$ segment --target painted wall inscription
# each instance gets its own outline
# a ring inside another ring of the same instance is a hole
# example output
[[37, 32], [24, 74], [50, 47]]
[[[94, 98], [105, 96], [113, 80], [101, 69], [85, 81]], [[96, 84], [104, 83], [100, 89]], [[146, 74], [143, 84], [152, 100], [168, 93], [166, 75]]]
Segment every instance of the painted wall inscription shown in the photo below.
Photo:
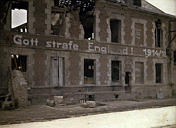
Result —
[[[130, 47], [122, 47], [118, 48], [113, 51], [109, 48], [115, 47], [113, 45], [105, 44], [97, 45], [96, 43], [88, 42], [87, 44], [87, 48], [82, 49], [81, 47], [81, 43], [74, 42], [72, 41], [67, 42], [69, 43], [63, 42], [59, 42], [52, 40], [54, 41], [48, 41], [44, 42], [44, 47], [49, 48], [54, 48], [64, 50], [82, 51], [92, 52], [93, 53], [110, 54], [128, 55], [134, 56], [133, 55], [137, 56], [140, 55], [141, 57], [141, 52], [143, 53], [142, 55], [146, 57], [166, 57], [166, 51], [165, 51], [161, 49], [140, 48]], [[21, 35], [14, 35], [13, 40], [14, 44], [29, 47], [37, 47], [41, 46], [40, 41], [36, 38], [31, 38], [29, 39], [25, 38]]]

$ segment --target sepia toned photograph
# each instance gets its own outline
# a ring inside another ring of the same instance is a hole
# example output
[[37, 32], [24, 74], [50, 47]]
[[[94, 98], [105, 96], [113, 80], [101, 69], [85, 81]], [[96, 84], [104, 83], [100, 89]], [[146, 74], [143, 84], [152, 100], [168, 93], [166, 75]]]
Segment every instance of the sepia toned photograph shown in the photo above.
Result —
[[0, 0], [0, 128], [176, 128], [176, 0]]

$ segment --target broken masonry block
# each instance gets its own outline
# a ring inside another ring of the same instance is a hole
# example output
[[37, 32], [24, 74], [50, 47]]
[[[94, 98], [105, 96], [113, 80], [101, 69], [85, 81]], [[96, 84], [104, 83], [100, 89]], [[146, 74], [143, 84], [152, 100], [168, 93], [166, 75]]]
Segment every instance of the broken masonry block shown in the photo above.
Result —
[[54, 100], [48, 99], [47, 98], [46, 105], [47, 105], [51, 107], [54, 107], [55, 105], [55, 104]]
[[56, 106], [62, 104], [64, 100], [63, 97], [64, 96], [54, 96], [54, 101]]
[[2, 104], [2, 109], [5, 110], [10, 110], [14, 109], [14, 106], [12, 101], [4, 101]]
[[86, 101], [86, 102], [81, 104], [82, 107], [87, 108], [95, 108], [96, 106], [96, 102], [94, 101]]

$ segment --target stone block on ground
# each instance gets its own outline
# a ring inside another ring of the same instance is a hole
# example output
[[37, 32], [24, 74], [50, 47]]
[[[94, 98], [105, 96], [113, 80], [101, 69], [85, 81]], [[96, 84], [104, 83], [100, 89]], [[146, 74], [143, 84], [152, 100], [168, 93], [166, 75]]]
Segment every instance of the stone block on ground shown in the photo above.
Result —
[[81, 104], [82, 107], [87, 108], [95, 108], [96, 106], [96, 102], [94, 101], [86, 101], [86, 102]]
[[54, 101], [56, 106], [61, 105], [63, 102], [64, 101], [63, 96], [54, 96]]
[[172, 89], [168, 87], [161, 87], [163, 88], [159, 88], [157, 92], [157, 98], [160, 99], [168, 98], [172, 97]]
[[54, 100], [48, 99], [47, 98], [46, 105], [47, 105], [51, 107], [54, 107], [55, 105], [55, 104]]
[[9, 110], [14, 109], [14, 106], [12, 101], [4, 101], [2, 104], [2, 109], [5, 110]]

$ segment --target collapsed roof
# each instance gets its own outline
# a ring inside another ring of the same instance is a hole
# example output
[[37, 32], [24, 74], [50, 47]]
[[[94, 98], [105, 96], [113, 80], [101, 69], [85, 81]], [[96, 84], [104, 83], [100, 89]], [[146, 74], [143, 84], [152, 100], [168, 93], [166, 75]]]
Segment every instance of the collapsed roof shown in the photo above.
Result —
[[86, 12], [88, 11], [92, 11], [94, 8], [95, 4], [95, 0], [83, 0], [85, 1], [79, 0], [54, 0], [55, 7], [56, 6], [61, 8], [65, 8], [66, 7], [69, 11], [74, 10], [80, 9], [80, 12], [81, 14]]

